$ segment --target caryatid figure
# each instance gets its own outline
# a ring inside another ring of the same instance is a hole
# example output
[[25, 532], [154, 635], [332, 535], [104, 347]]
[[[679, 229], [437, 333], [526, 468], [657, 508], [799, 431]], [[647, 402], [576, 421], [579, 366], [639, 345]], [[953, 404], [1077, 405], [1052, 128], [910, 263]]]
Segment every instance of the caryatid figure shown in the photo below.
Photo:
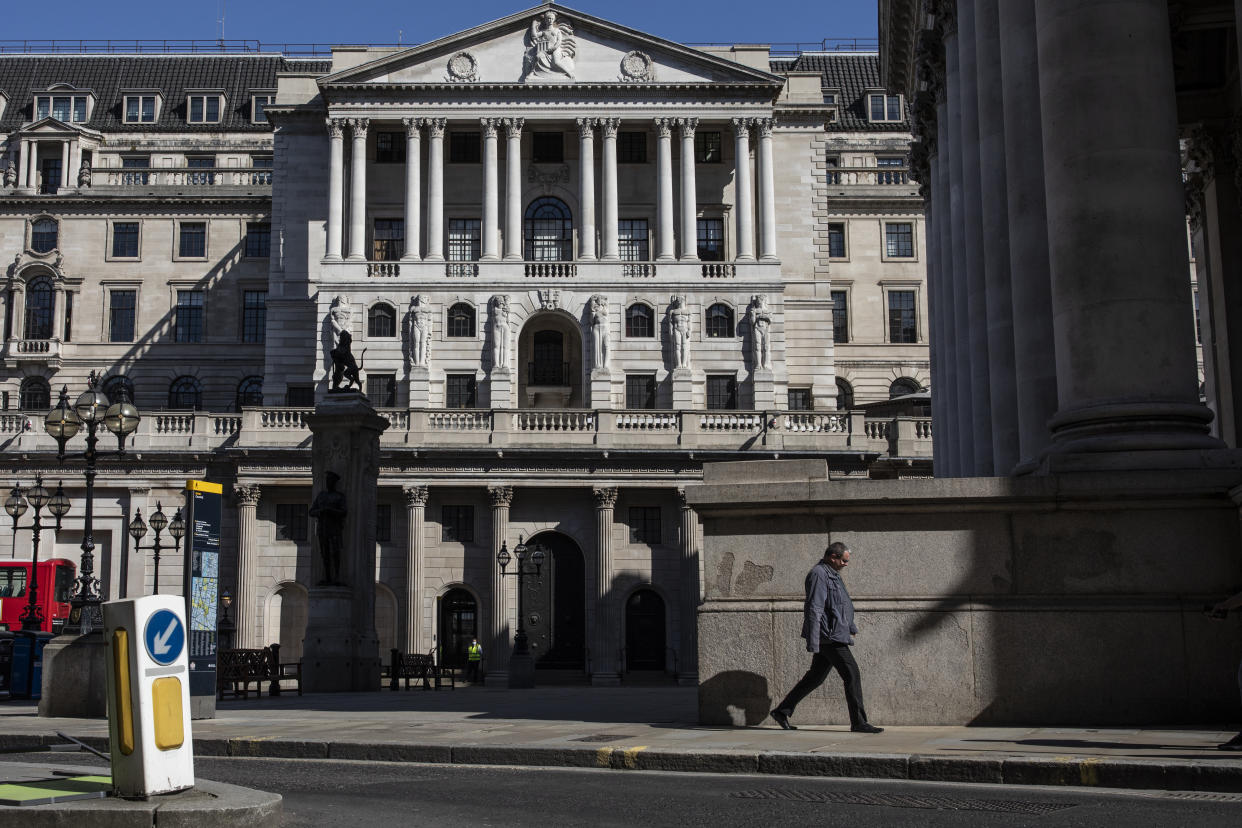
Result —
[[747, 312], [748, 320], [750, 325], [753, 368], [771, 368], [770, 339], [771, 313], [768, 307], [765, 293], [754, 296]]
[[593, 350], [593, 369], [607, 369], [609, 365], [610, 353], [610, 326], [607, 297], [597, 294], [590, 298], [590, 332]]
[[507, 368], [509, 361], [510, 334], [509, 317], [509, 305], [507, 296], [497, 295], [492, 297], [489, 303], [491, 316], [489, 325], [492, 339], [492, 358], [493, 368]]
[[672, 296], [670, 303], [669, 313], [674, 368], [689, 368], [689, 343], [691, 323], [690, 313], [680, 296]]
[[411, 302], [409, 315], [410, 323], [410, 358], [413, 365], [417, 367], [424, 367], [428, 365], [432, 331], [432, 310], [420, 293], [414, 296]]

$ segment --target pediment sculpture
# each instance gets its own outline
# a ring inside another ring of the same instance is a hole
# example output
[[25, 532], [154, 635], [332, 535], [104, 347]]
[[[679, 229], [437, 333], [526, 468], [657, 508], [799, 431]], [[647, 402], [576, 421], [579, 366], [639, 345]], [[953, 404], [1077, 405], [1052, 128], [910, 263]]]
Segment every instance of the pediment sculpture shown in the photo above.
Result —
[[532, 21], [528, 36], [522, 76], [523, 82], [531, 77], [542, 78], [553, 78], [564, 77], [574, 79], [576, 48], [573, 30], [569, 23], [559, 20], [556, 11], [547, 11]]

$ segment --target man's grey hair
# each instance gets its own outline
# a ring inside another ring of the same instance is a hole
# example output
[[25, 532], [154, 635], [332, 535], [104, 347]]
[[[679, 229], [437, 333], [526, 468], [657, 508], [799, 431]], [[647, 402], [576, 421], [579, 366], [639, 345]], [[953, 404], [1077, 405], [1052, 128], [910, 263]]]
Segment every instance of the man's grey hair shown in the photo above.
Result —
[[842, 542], [834, 542], [826, 548], [824, 555], [825, 558], [841, 558], [845, 553], [849, 551], [848, 547]]

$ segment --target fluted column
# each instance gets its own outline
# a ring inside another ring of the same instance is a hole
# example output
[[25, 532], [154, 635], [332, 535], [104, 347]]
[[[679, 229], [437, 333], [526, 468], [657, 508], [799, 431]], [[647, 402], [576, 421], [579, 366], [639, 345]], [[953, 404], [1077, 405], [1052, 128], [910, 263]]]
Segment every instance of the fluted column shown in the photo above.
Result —
[[496, 558], [508, 534], [509, 512], [514, 492], [512, 486], [490, 486], [488, 492], [492, 508], [492, 545], [489, 566], [491, 574], [491, 592], [490, 647], [485, 648], [485, 656], [487, 660], [485, 684], [506, 687], [510, 652], [510, 633], [507, 614], [507, 604], [505, 592], [505, 579]]
[[403, 122], [406, 134], [406, 170], [404, 227], [405, 247], [402, 259], [406, 261], [419, 261], [421, 253], [421, 216], [420, 212], [421, 196], [420, 164], [421, 156], [421, 129], [424, 119], [416, 118], [404, 118]]
[[27, 143], [30, 158], [27, 170], [28, 175], [27, 186], [32, 189], [37, 189], [39, 181], [38, 164], [38, 141], [31, 140]]
[[507, 140], [506, 155], [506, 196], [505, 259], [519, 261], [523, 258], [521, 135], [524, 122], [524, 118], [506, 118], [503, 122], [506, 129]]
[[769, 261], [777, 259], [776, 249], [775, 187], [774, 176], [773, 137], [774, 118], [760, 118], [755, 121], [758, 132], [759, 144], [757, 157], [758, 168], [760, 235], [759, 256], [761, 260]]
[[695, 134], [698, 118], [678, 118], [677, 122], [681, 132], [681, 260], [698, 261], [697, 246], [697, 205], [695, 159]]
[[685, 686], [695, 686], [698, 682], [697, 657], [697, 609], [700, 597], [700, 589], [696, 531], [697, 525], [695, 513], [687, 502], [684, 487], [678, 487], [677, 492], [680, 508], [680, 559], [682, 599], [677, 675], [678, 684]]
[[326, 122], [329, 138], [329, 187], [326, 249], [325, 258], [332, 260], [340, 260], [342, 255], [342, 244], [344, 153], [343, 123], [341, 119], [330, 118]]
[[594, 627], [591, 651], [591, 680], [593, 685], [615, 685], [619, 683], [618, 651], [620, 640], [614, 603], [611, 593], [613, 574], [613, 545], [612, 538], [614, 510], [618, 494], [618, 487], [597, 487], [593, 489], [596, 506], [596, 585]]
[[741, 261], [754, 261], [754, 238], [753, 205], [751, 179], [749, 134], [751, 118], [736, 118], [732, 121], [735, 137], [735, 164], [736, 260]]
[[617, 137], [620, 120], [612, 117], [599, 120], [603, 135], [603, 156], [602, 171], [603, 177], [602, 224], [602, 258], [606, 260], [619, 260], [618, 227]]
[[425, 650], [423, 639], [424, 602], [423, 597], [424, 575], [424, 561], [423, 540], [425, 509], [429, 495], [429, 488], [423, 484], [404, 488], [407, 511], [406, 608], [403, 630], [404, 635], [400, 645], [404, 652], [421, 652]]
[[238, 509], [238, 533], [235, 608], [234, 618], [235, 630], [234, 646], [238, 648], [258, 647], [256, 631], [256, 611], [253, 581], [257, 555], [256, 540], [256, 513], [261, 494], [260, 486], [251, 484], [235, 484], [233, 492]]
[[580, 173], [580, 201], [581, 223], [578, 258], [585, 261], [594, 260], [596, 256], [595, 239], [596, 228], [595, 217], [594, 154], [594, 127], [597, 119], [589, 118], [577, 118], [579, 137]]
[[366, 261], [365, 242], [366, 210], [366, 142], [369, 123], [368, 119], [356, 118], [349, 120], [352, 140], [351, 149], [350, 218], [348, 247], [349, 251], [348, 259], [355, 261]]
[[444, 203], [443, 177], [444, 157], [444, 139], [446, 119], [440, 118], [426, 119], [429, 140], [428, 161], [427, 228], [426, 261], [444, 261], [443, 247], [444, 241], [443, 215]]
[[483, 118], [481, 122], [483, 133], [483, 177], [484, 181], [483, 196], [481, 254], [481, 260], [493, 261], [499, 259], [499, 201], [498, 178], [498, 128], [501, 120], [493, 118]]
[[671, 152], [673, 119], [659, 118], [654, 121], [657, 131], [657, 212], [658, 222], [657, 259], [661, 261], [671, 261], [676, 259], [674, 233], [674, 214], [672, 160]]

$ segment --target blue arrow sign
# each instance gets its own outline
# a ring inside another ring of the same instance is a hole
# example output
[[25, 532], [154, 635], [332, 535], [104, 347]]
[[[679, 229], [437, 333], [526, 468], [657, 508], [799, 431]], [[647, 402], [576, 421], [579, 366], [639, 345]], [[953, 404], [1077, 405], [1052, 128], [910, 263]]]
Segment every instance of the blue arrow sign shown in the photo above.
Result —
[[162, 609], [152, 614], [148, 619], [144, 631], [144, 640], [147, 652], [151, 659], [160, 665], [169, 665], [176, 661], [184, 650], [186, 638], [184, 624], [174, 611]]

